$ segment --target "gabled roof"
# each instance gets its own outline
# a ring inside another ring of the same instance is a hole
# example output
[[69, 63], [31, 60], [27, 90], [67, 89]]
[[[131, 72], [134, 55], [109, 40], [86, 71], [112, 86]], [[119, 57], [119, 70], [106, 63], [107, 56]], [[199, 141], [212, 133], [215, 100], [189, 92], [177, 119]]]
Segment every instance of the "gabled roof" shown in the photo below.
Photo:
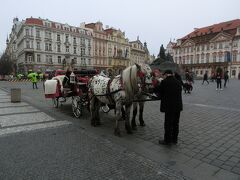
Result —
[[234, 20], [228, 21], [217, 24], [216, 24], [209, 26], [201, 28], [197, 28], [192, 32], [180, 39], [184, 40], [189, 38], [193, 38], [199, 36], [203, 36], [203, 35], [219, 33], [219, 32], [224, 31], [230, 34], [235, 35], [236, 31], [237, 31], [237, 27], [240, 26], [240, 19], [236, 19]]

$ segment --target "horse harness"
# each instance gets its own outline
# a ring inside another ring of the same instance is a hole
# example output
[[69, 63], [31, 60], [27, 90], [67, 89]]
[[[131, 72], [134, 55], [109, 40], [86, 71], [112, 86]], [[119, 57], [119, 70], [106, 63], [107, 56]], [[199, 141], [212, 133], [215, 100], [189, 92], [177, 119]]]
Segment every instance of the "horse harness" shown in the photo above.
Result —
[[[114, 79], [109, 79], [107, 86], [107, 93], [105, 94], [100, 94], [96, 95], [92, 92], [90, 92], [94, 95], [90, 98], [92, 99], [95, 95], [96, 97], [99, 96], [106, 96], [111, 103], [115, 103], [115, 102], [111, 95], [123, 90], [124, 90], [124, 84], [122, 78], [122, 73], [120, 76], [120, 82], [121, 88], [120, 88], [116, 90], [111, 92], [110, 90], [110, 86], [113, 80]], [[137, 76], [140, 77], [141, 83], [141, 85], [142, 83], [144, 87], [146, 83], [145, 82], [145, 73], [140, 70], [137, 71]], [[132, 74], [132, 67], [130, 70], [130, 78]], [[130, 81], [131, 88], [133, 88], [132, 81]]]

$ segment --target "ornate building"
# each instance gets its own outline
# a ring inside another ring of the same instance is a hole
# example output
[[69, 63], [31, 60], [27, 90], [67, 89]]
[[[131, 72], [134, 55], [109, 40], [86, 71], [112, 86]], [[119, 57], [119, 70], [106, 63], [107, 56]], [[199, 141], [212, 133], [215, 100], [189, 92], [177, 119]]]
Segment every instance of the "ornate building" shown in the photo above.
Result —
[[13, 25], [6, 51], [11, 53], [15, 62], [17, 70], [18, 72], [27, 73], [30, 69], [36, 71], [38, 70], [43, 71], [50, 69], [52, 70], [60, 68], [73, 67], [75, 68], [82, 67], [88, 68], [93, 66], [92, 61], [92, 44], [93, 42], [92, 31], [85, 28], [74, 27], [67, 24], [63, 24], [56, 22], [51, 21], [47, 19], [46, 20], [39, 18], [28, 18], [25, 20], [19, 21], [16, 17], [13, 21]]
[[85, 24], [85, 27], [93, 30], [93, 66], [96, 67], [101, 70], [102, 69], [106, 69], [109, 67], [107, 59], [107, 35], [103, 28], [103, 24], [100, 22], [95, 22], [97, 23], [93, 23]]
[[204, 73], [207, 72], [209, 76], [217, 71], [229, 71], [232, 78], [236, 78], [240, 72], [240, 19], [224, 22], [201, 28], [195, 28], [193, 32], [192, 32], [180, 39], [179, 39], [173, 45], [171, 41], [169, 47], [172, 46], [174, 58], [174, 61], [181, 66], [184, 70], [188, 70], [194, 72], [198, 76], [203, 76]]
[[136, 41], [132, 41], [130, 42], [131, 48], [131, 52], [130, 57], [131, 61], [130, 62], [131, 64], [138, 63], [150, 63], [150, 57], [147, 46], [147, 45], [146, 41], [143, 46], [142, 42], [139, 39], [138, 37]]
[[103, 24], [100, 22], [85, 24], [86, 23], [81, 23], [80, 27], [76, 27], [51, 21], [47, 19], [35, 18], [31, 17], [21, 21], [14, 17], [12, 31], [6, 42], [7, 44], [6, 53], [10, 55], [15, 64], [15, 72], [27, 73], [30, 69], [34, 71], [42, 71], [59, 69], [76, 68], [96, 68], [100, 70], [106, 70], [111, 74], [117, 74], [134, 62], [141, 63], [150, 61], [150, 57], [146, 43], [142, 44], [140, 40], [131, 42], [125, 37], [125, 33], [120, 30], [106, 27], [106, 29], [103, 28]]
[[125, 38], [125, 33], [120, 30], [117, 30], [113, 28], [109, 28], [105, 30], [105, 31], [107, 35], [107, 40], [108, 38], [107, 45], [108, 55], [109, 69], [110, 73], [113, 72], [113, 74], [118, 74], [130, 64], [130, 44], [127, 38]]

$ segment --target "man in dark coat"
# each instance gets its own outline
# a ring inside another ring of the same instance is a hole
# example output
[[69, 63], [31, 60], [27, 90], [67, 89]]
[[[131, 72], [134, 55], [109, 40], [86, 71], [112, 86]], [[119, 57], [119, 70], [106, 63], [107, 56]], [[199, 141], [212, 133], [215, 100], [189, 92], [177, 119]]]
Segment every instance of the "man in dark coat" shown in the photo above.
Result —
[[168, 71], [165, 71], [166, 78], [161, 82], [160, 87], [159, 89], [160, 93], [161, 104], [160, 111], [165, 113], [165, 117], [164, 128], [165, 129], [164, 140], [159, 140], [159, 144], [167, 145], [171, 143], [177, 144], [178, 141], [179, 125], [180, 112], [181, 112], [183, 108], [182, 99], [182, 87], [180, 82], [173, 76], [173, 72], [170, 70], [166, 70]]
[[209, 85], [208, 79], [208, 75], [206, 71], [203, 77], [203, 81], [202, 84], [204, 84], [205, 80]]
[[229, 77], [228, 72], [227, 70], [224, 74], [224, 86], [225, 88], [228, 80], [229, 82]]

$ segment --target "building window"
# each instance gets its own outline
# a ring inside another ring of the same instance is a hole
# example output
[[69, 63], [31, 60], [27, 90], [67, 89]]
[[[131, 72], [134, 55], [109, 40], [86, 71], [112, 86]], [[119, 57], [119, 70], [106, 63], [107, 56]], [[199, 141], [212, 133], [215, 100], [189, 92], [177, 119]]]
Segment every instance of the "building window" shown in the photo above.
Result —
[[50, 43], [45, 43], [45, 51], [52, 51], [52, 44]]
[[77, 44], [76, 39], [76, 37], [73, 37], [73, 43], [76, 44]]
[[45, 33], [45, 38], [50, 39], [51, 39], [51, 32], [47, 31]]
[[200, 72], [200, 75], [204, 74], [203, 73], [202, 69]]
[[206, 54], [206, 63], [209, 63], [209, 54]]
[[52, 64], [53, 63], [52, 60], [52, 55], [46, 55], [46, 63]]
[[74, 54], [78, 53], [77, 52], [77, 47], [74, 47]]
[[37, 54], [37, 62], [41, 62], [41, 58], [40, 54]]
[[81, 56], [84, 56], [85, 54], [85, 48], [81, 48]]
[[238, 47], [238, 46], [237, 42], [233, 42], [233, 47]]
[[30, 46], [30, 42], [28, 41], [26, 41], [26, 48], [28, 48], [29, 50]]
[[201, 54], [201, 63], [204, 63], [204, 54]]
[[213, 54], [213, 62], [216, 62], [216, 54]]
[[198, 75], [198, 69], [196, 72], [196, 75]]
[[204, 51], [205, 50], [205, 46], [203, 44], [201, 50]]
[[27, 36], [31, 35], [29, 33], [29, 29], [25, 29], [26, 36]]
[[219, 49], [222, 49], [222, 43], [219, 43]]
[[66, 35], [65, 37], [65, 41], [68, 42], [69, 42], [69, 35]]
[[219, 56], [219, 62], [222, 62], [222, 53], [220, 53]]
[[199, 62], [199, 56], [201, 55], [197, 54], [196, 61], [197, 65]]
[[36, 37], [39, 38], [40, 38], [40, 30], [36, 30]]
[[61, 52], [61, 45], [59, 43], [57, 46], [57, 52]]
[[33, 62], [33, 58], [32, 55], [28, 55], [27, 58], [28, 62]]
[[82, 38], [79, 40], [81, 41], [81, 45], [85, 45], [85, 40], [86, 39]]
[[57, 34], [57, 41], [60, 42], [60, 34]]
[[40, 42], [37, 42], [37, 50], [38, 50], [42, 49], [40, 47]]
[[210, 50], [210, 46], [211, 45], [207, 44], [207, 50]]
[[214, 49], [217, 49], [217, 43], [214, 43]]
[[197, 46], [197, 52], [199, 52], [199, 46]]
[[58, 56], [58, 63], [61, 64], [61, 56]]
[[88, 48], [88, 54], [90, 57], [91, 53], [91, 48]]
[[69, 46], [66, 46], [66, 52], [69, 52]]
[[233, 53], [232, 57], [232, 61], [235, 62], [237, 61], [237, 53], [235, 53], [237, 52]]
[[232, 70], [232, 76], [235, 76], [236, 74], [236, 70]]

